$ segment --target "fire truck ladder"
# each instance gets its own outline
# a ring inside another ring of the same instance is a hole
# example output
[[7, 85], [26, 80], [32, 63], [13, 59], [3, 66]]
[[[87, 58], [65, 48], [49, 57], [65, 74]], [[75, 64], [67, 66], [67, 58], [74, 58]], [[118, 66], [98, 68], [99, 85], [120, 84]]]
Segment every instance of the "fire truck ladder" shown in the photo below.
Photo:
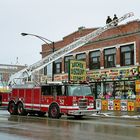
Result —
[[82, 37], [76, 41], [72, 42], [71, 44], [67, 45], [66, 46], [51, 54], [45, 57], [39, 61], [18, 72], [14, 74], [10, 77], [9, 84], [16, 84], [16, 79], [26, 79], [30, 77], [31, 77], [32, 81], [33, 80], [33, 76], [32, 78], [34, 72], [38, 71], [46, 66], [51, 63], [67, 54], [80, 47], [84, 45], [94, 38], [98, 36], [107, 30], [113, 28], [115, 25], [128, 18], [133, 16], [135, 15], [131, 12], [132, 13], [128, 13], [124, 15], [118, 19], [114, 20], [110, 23], [108, 24], [103, 27], [99, 28], [96, 30]]

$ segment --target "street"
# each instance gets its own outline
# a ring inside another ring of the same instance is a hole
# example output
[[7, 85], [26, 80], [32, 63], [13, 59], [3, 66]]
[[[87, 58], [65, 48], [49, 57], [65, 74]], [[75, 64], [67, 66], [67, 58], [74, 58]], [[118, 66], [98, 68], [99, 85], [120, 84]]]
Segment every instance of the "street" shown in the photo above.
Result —
[[4, 111], [0, 110], [0, 139], [11, 140], [64, 140], [113, 140], [139, 140], [140, 138], [140, 121], [135, 119], [134, 120], [126, 119], [105, 118], [99, 117], [84, 117], [84, 118], [80, 120], [76, 120], [72, 117], [67, 117], [65, 116], [60, 119], [50, 119], [46, 117], [28, 116], [10, 116], [7, 111]]

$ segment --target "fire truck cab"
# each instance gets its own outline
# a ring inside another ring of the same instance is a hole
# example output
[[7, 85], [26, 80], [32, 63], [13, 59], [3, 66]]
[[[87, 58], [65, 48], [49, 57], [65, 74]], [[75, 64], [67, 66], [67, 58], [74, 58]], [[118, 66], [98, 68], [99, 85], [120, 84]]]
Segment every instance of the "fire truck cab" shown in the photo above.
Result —
[[44, 85], [36, 86], [31, 84], [16, 86], [12, 88], [12, 92], [10, 97], [9, 99], [8, 110], [10, 114], [14, 115], [18, 114], [19, 115], [36, 114], [40, 115], [38, 116], [43, 116], [47, 113], [49, 118], [59, 118], [64, 114], [70, 116], [68, 115], [74, 116], [79, 118], [86, 115], [90, 115], [99, 111], [99, 110], [94, 109], [94, 103], [95, 101], [91, 86], [89, 84], [85, 84], [65, 83], [60, 82], [56, 83], [52, 82], [53, 83], [42, 84]]

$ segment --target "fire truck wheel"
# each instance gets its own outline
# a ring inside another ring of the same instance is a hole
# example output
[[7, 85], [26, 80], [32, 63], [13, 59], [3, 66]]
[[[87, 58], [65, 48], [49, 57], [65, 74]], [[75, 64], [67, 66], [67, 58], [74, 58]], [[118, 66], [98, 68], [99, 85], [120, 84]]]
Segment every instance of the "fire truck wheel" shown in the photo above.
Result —
[[51, 104], [49, 108], [48, 115], [48, 117], [53, 118], [58, 118], [58, 120], [61, 116], [60, 111], [60, 109], [58, 105], [54, 103], [55, 104]]
[[27, 115], [27, 113], [23, 106], [24, 105], [20, 102], [21, 103], [18, 103], [17, 109], [18, 115]]
[[11, 115], [17, 115], [17, 107], [14, 102], [10, 102], [8, 106], [8, 110]]

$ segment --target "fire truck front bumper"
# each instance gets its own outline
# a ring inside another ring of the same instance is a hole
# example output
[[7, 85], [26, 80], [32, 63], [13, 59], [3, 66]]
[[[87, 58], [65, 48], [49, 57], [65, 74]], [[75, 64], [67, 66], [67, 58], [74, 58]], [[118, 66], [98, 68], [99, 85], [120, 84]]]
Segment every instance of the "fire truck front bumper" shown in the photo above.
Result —
[[78, 115], [85, 116], [89, 116], [96, 113], [100, 112], [100, 110], [95, 109], [93, 110], [70, 110], [68, 111], [68, 115], [78, 116], [76, 115], [80, 116]]

